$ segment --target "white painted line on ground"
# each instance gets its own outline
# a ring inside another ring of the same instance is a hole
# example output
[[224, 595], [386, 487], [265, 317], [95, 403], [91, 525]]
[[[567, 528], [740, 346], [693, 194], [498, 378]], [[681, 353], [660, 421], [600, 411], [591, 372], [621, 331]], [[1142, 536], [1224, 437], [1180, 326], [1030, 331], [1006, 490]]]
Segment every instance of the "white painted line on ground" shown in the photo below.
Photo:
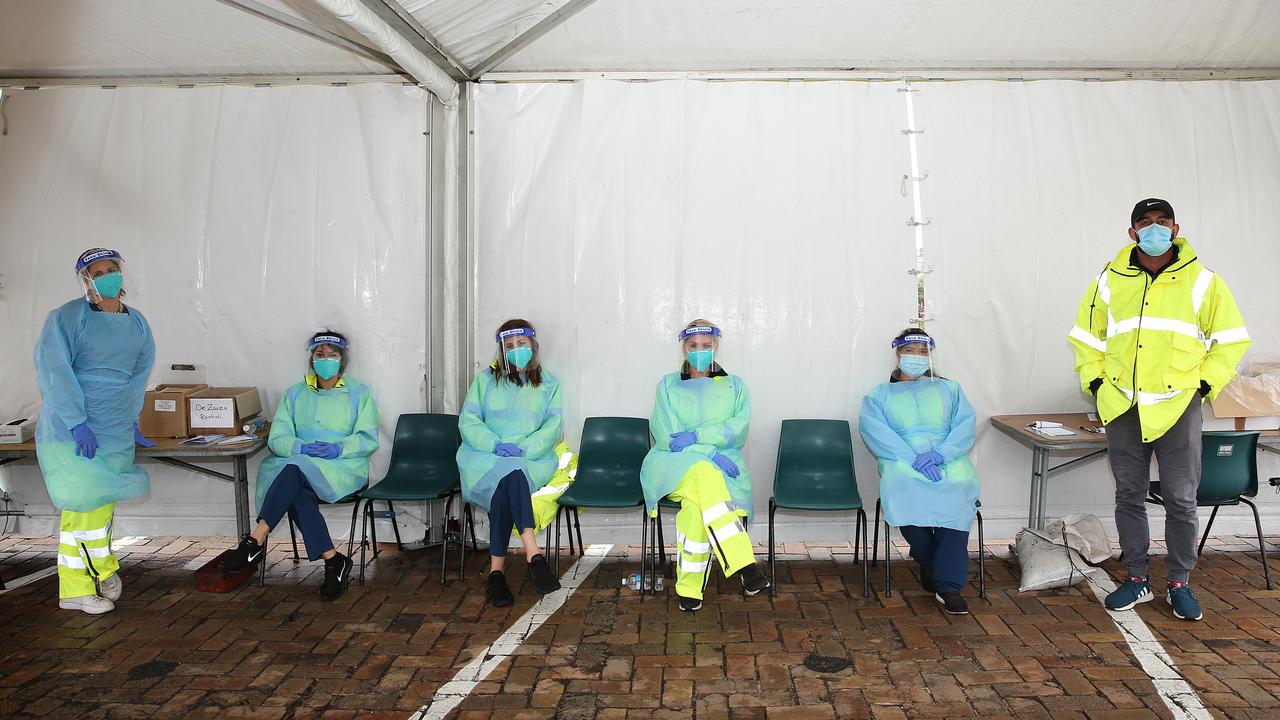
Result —
[[[31, 574], [12, 580], [5, 581], [5, 588], [0, 590], [0, 594], [28, 585], [48, 577], [55, 575], [57, 571], [56, 554], [55, 549], [55, 564]], [[147, 538], [143, 536], [127, 536], [111, 541], [112, 550], [145, 541]]]
[[[1171, 658], [1136, 611], [1132, 610], [1121, 612], [1107, 611], [1121, 632], [1139, 664], [1151, 679], [1160, 698], [1170, 710], [1176, 720], [1212, 720], [1212, 716], [1190, 684], [1179, 674]], [[1099, 601], [1116, 589], [1115, 583], [1101, 570], [1084, 573]]]
[[493, 643], [457, 672], [451, 680], [440, 687], [429, 704], [410, 716], [410, 720], [441, 720], [470, 694], [476, 686], [517, 650], [524, 641], [558, 610], [600, 563], [614, 545], [590, 545], [582, 556], [561, 578], [561, 589], [545, 596], [536, 603]]

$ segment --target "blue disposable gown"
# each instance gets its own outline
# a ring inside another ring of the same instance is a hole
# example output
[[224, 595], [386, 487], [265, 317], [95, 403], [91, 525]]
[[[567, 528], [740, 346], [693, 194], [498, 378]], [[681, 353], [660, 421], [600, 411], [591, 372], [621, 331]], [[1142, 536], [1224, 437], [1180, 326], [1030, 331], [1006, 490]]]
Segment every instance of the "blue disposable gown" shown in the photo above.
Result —
[[[75, 299], [52, 311], [47, 318], [34, 353], [38, 386], [43, 399], [36, 435], [38, 461], [52, 502], [59, 509], [87, 512], [107, 504], [141, 496], [150, 490], [147, 472], [134, 464], [134, 427], [142, 408], [147, 380], [155, 360], [155, 345], [149, 325], [141, 312], [129, 306], [127, 313], [98, 312], [84, 299]], [[94, 460], [78, 456], [70, 429], [86, 422], [100, 443]]]
[[[973, 523], [979, 491], [977, 472], [967, 454], [975, 442], [976, 414], [957, 383], [946, 379], [922, 378], [914, 381], [888, 382], [874, 387], [864, 399], [860, 415], [860, 432], [867, 446], [877, 458], [880, 476], [880, 494], [886, 520], [891, 526], [937, 527], [968, 531]], [[932, 449], [944, 457], [941, 482], [935, 483], [911, 467], [917, 456]]]
[[[338, 501], [368, 485], [369, 458], [379, 445], [378, 410], [368, 387], [349, 376], [344, 376], [333, 389], [319, 389], [314, 375], [308, 375], [306, 380], [292, 386], [284, 393], [273, 419], [268, 441], [272, 456], [262, 462], [257, 475], [256, 498], [259, 509], [271, 484], [286, 465], [296, 465], [304, 474], [308, 483], [320, 499], [326, 502]], [[301, 454], [301, 445], [319, 441], [340, 445], [341, 455], [334, 459], [317, 458]]]
[[[741, 471], [737, 478], [724, 477], [735, 506], [747, 512], [749, 520], [753, 511], [751, 479], [742, 452], [749, 426], [751, 405], [746, 385], [739, 377], [726, 374], [713, 377], [682, 379], [680, 373], [670, 373], [658, 382], [654, 409], [650, 419], [650, 429], [654, 442], [642, 465], [641, 479], [647, 510], [652, 513], [660, 500], [676, 488], [694, 464], [709, 460], [717, 452], [731, 458]], [[694, 431], [698, 442], [673, 453], [669, 445], [671, 433]]]
[[[549, 483], [558, 468], [559, 455], [554, 451], [562, 436], [562, 405], [559, 381], [544, 369], [540, 386], [534, 387], [527, 382], [519, 386], [507, 380], [497, 381], [488, 368], [477, 374], [468, 391], [459, 420], [462, 443], [456, 455], [465, 500], [488, 511], [497, 483], [508, 474], [517, 470], [523, 471], [532, 493]], [[493, 453], [496, 445], [503, 442], [515, 444], [524, 451], [524, 457], [501, 457]]]

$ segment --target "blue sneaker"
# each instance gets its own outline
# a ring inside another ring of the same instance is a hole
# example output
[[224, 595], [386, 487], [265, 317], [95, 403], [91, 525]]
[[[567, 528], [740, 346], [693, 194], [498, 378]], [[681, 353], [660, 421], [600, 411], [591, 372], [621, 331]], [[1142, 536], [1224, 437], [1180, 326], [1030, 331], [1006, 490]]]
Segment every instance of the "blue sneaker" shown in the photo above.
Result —
[[1173, 609], [1173, 613], [1177, 618], [1192, 621], [1200, 621], [1203, 616], [1201, 605], [1195, 597], [1189, 585], [1185, 583], [1169, 583], [1167, 599]]
[[1106, 609], [1114, 611], [1123, 611], [1130, 610], [1138, 604], [1151, 601], [1154, 597], [1152, 590], [1147, 578], [1129, 577], [1125, 583], [1106, 597], [1104, 603]]

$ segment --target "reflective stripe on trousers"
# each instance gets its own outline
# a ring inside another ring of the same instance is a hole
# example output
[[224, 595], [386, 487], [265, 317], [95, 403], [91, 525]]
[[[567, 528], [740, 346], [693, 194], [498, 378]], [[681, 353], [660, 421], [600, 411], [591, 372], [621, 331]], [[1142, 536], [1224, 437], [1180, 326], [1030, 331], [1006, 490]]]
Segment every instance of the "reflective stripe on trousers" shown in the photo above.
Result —
[[115, 503], [110, 503], [88, 512], [65, 510], [61, 512], [57, 567], [60, 598], [69, 598], [97, 594], [97, 583], [116, 573], [120, 566], [111, 549], [111, 527]]
[[680, 503], [681, 508], [676, 517], [677, 542], [676, 589], [678, 595], [695, 598], [702, 598], [713, 554], [718, 558], [726, 577], [755, 562], [753, 546], [743, 524], [746, 513], [734, 506], [724, 476], [718, 467], [708, 461], [698, 463], [689, 469], [682, 481], [670, 495], [671, 499]]

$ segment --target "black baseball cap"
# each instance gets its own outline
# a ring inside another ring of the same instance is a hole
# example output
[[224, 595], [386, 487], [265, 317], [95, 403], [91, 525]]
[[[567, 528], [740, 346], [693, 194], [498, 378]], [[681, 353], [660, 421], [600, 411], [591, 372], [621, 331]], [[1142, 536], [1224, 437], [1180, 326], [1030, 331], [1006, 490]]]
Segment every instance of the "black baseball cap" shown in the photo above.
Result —
[[1157, 211], [1161, 211], [1168, 215], [1171, 220], [1175, 219], [1174, 211], [1171, 205], [1166, 200], [1155, 198], [1148, 198], [1137, 203], [1134, 207], [1131, 213], [1131, 226], [1135, 225], [1138, 219], [1139, 219], [1148, 212]]

